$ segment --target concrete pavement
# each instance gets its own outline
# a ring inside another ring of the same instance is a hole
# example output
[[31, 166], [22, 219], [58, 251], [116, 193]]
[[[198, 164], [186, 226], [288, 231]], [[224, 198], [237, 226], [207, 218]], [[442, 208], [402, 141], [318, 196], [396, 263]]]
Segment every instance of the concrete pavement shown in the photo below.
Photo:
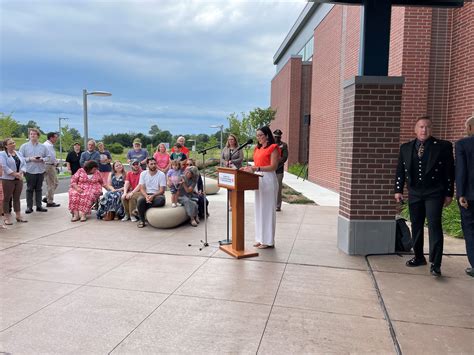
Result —
[[[234, 260], [217, 248], [217, 241], [225, 237], [225, 194], [223, 190], [217, 195], [211, 197], [208, 236], [210, 246], [200, 250], [205, 231], [202, 223], [196, 228], [186, 225], [170, 230], [138, 229], [134, 223], [117, 221], [105, 222], [91, 218], [85, 223], [69, 223], [66, 194], [57, 195], [61, 208], [51, 208], [48, 213], [28, 214], [29, 223], [11, 225], [7, 231], [0, 231], [0, 337], [0, 352], [15, 354], [78, 354], [235, 353], [256, 354], [349, 353], [396, 353], [398, 346], [403, 354], [474, 354], [474, 280], [463, 273], [468, 261], [464, 256], [444, 257], [443, 277], [437, 280], [429, 275], [429, 267], [407, 268], [404, 263], [408, 256], [348, 256], [336, 248], [337, 206], [286, 205], [277, 216], [276, 249], [260, 250], [257, 258]], [[250, 195], [246, 207], [246, 246], [251, 246], [254, 226], [252, 205]], [[462, 240], [448, 239], [445, 253], [463, 253]]]

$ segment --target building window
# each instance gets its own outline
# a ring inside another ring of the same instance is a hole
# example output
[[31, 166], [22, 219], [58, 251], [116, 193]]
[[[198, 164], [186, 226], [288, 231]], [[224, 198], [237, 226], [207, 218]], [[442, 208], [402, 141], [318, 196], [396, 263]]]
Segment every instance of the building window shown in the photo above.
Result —
[[312, 61], [314, 46], [314, 37], [311, 37], [310, 39], [298, 53], [298, 55], [302, 56], [302, 60], [305, 61]]

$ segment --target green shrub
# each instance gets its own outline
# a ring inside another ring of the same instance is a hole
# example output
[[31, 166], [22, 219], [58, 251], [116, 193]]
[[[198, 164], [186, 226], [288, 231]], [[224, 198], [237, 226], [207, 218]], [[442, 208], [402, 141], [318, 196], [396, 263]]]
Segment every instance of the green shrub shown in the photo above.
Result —
[[305, 164], [301, 163], [296, 163], [289, 166], [288, 171], [290, 173], [294, 175], [298, 175], [303, 172], [304, 174], [304, 170]]
[[109, 147], [109, 151], [113, 154], [121, 154], [123, 152], [124, 148], [120, 143], [112, 143]]
[[[457, 238], [463, 238], [463, 235], [461, 225], [460, 211], [455, 199], [453, 201], [447, 208], [443, 208], [442, 220], [443, 230], [444, 233]], [[404, 205], [401, 214], [405, 219], [410, 220], [408, 205]]]

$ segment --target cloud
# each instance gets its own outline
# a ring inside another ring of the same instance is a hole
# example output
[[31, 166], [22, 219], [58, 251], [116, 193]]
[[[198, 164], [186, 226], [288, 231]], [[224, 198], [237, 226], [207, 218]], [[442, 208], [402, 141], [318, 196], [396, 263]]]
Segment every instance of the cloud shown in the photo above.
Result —
[[112, 98], [96, 98], [89, 100], [91, 112], [127, 122], [128, 117], [147, 119], [151, 117], [182, 119], [191, 125], [193, 116], [199, 123], [202, 116], [208, 117], [216, 123], [221, 123], [229, 113], [247, 111], [257, 106], [266, 107], [269, 103], [270, 81], [275, 72], [272, 62], [273, 55], [305, 4], [305, 0], [283, 1], [253, 1], [232, 0], [226, 1], [168, 0], [69, 0], [0, 0], [1, 81], [0, 111], [14, 111], [19, 115], [35, 112], [44, 116], [62, 113], [81, 116], [82, 108], [82, 88], [112, 91]]

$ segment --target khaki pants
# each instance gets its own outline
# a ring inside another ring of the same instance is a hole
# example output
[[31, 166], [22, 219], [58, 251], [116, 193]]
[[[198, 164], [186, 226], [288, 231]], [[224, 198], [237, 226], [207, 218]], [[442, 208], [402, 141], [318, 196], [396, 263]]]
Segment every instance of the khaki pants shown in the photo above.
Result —
[[275, 206], [279, 209], [281, 209], [282, 201], [282, 189], [284, 173], [280, 173], [282, 174], [276, 174], [278, 182], [278, 189], [277, 202], [277, 206]]
[[130, 199], [126, 199], [124, 198], [125, 194], [122, 195], [122, 203], [124, 207], [124, 211], [126, 215], [131, 216], [132, 216], [132, 212], [136, 209], [137, 205], [137, 201], [140, 196], [142, 196], [141, 192], [139, 191], [133, 193], [132, 197]]
[[47, 186], [47, 193], [46, 197], [47, 199], [47, 203], [53, 203], [54, 201], [54, 193], [58, 185], [58, 181], [56, 169], [55, 165], [47, 164], [46, 163], [46, 167], [44, 176]]

